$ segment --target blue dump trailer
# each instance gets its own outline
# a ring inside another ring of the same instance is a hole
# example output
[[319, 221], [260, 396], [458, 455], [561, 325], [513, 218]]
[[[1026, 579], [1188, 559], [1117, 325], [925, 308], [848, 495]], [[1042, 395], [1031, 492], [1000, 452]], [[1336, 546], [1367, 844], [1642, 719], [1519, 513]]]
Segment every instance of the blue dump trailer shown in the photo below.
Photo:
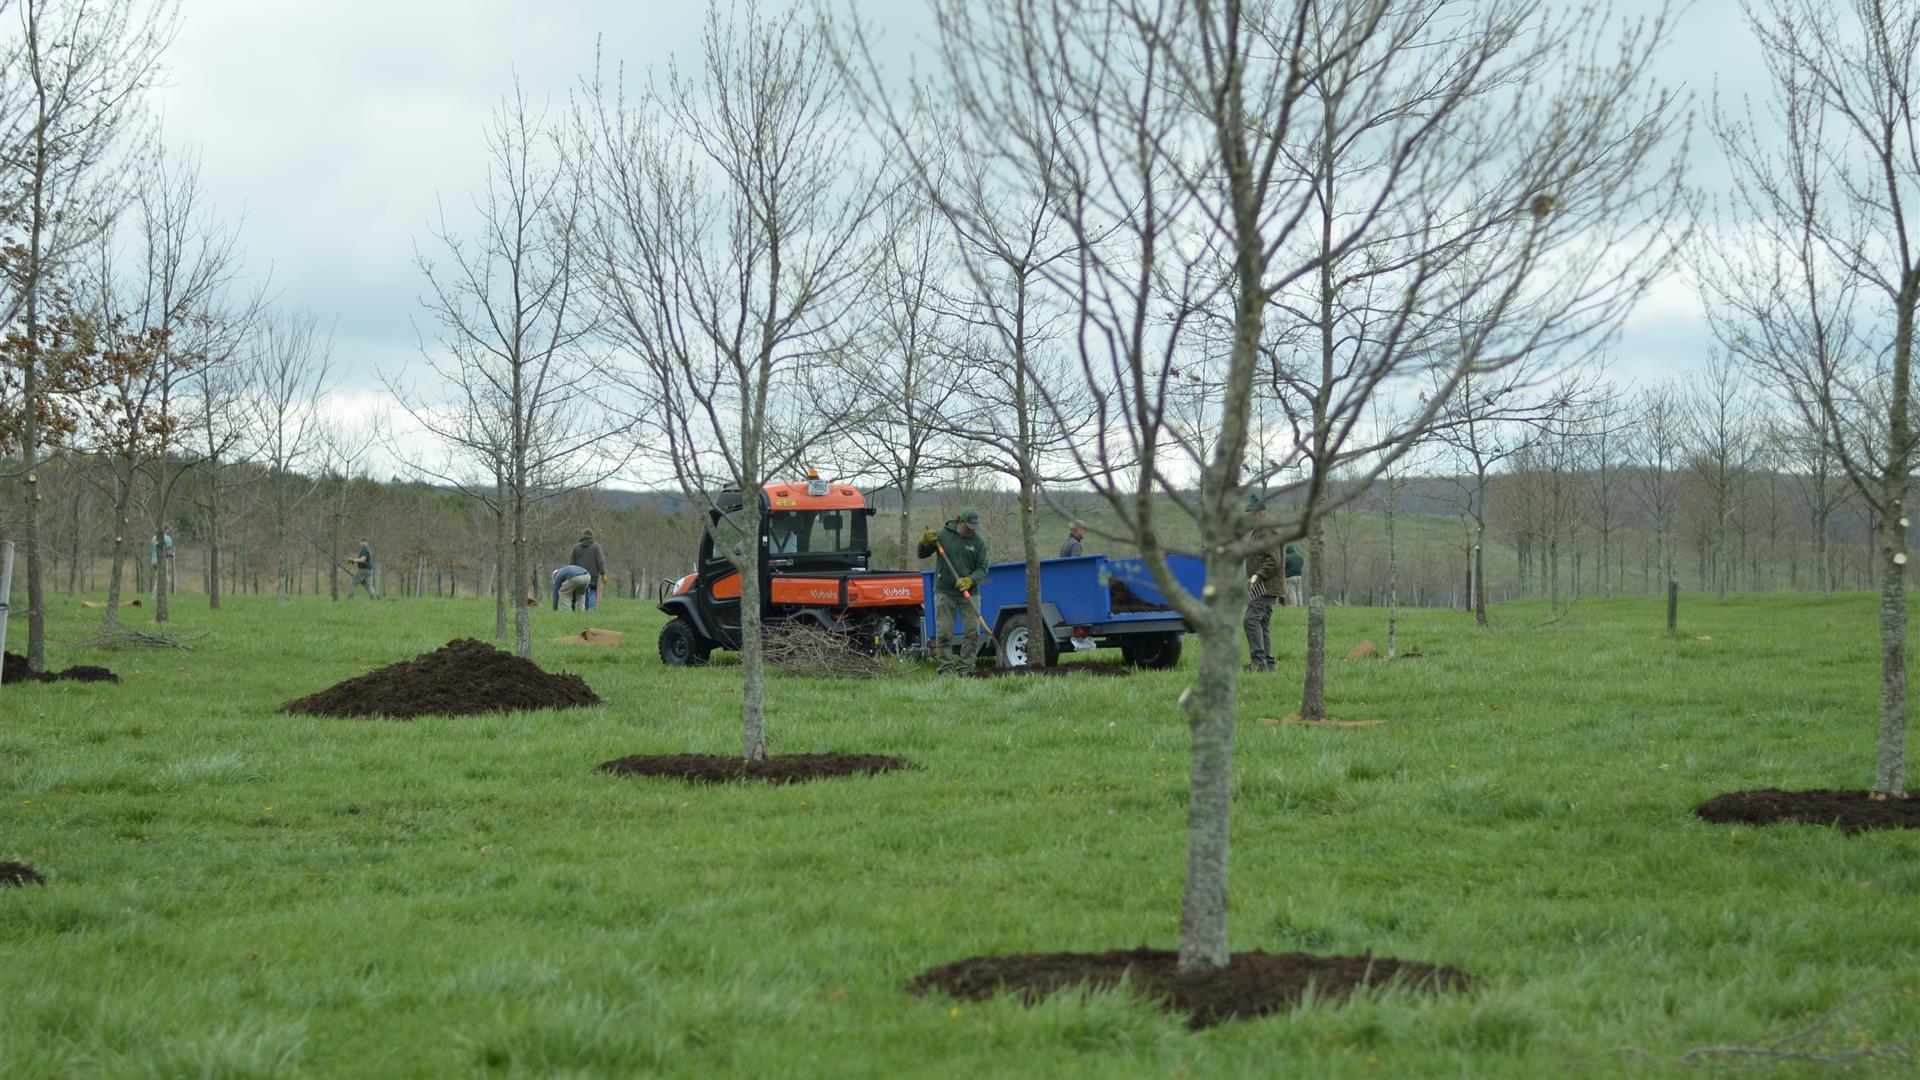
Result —
[[[1051, 661], [1061, 653], [1118, 647], [1127, 663], [1150, 668], [1169, 668], [1177, 663], [1187, 628], [1183, 618], [1169, 607], [1143, 560], [1095, 555], [1043, 560], [1039, 563], [1041, 607], [1038, 620], [1028, 617], [1024, 562], [995, 563], [977, 590], [982, 616], [993, 632], [997, 661], [1004, 666], [1023, 666], [1037, 639]], [[1169, 566], [1181, 586], [1197, 596], [1205, 584], [1205, 565], [1197, 555], [1169, 554]], [[931, 641], [935, 625], [933, 572], [924, 571], [923, 582], [926, 641]]]

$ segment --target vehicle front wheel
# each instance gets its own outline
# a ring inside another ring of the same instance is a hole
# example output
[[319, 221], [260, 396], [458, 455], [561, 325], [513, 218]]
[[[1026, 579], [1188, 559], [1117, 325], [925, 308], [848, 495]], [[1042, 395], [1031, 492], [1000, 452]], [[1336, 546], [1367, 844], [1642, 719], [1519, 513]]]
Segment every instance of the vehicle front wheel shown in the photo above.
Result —
[[663, 627], [659, 639], [659, 653], [661, 661], [669, 667], [704, 666], [710, 657], [711, 644], [701, 637], [691, 624], [681, 618], [674, 618]]

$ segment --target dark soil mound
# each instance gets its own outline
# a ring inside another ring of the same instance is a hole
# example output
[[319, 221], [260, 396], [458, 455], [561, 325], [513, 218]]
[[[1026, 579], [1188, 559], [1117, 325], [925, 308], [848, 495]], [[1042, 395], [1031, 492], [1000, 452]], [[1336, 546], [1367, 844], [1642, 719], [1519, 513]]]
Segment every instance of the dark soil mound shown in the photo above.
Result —
[[1049, 667], [1005, 667], [979, 668], [970, 673], [973, 677], [986, 678], [1025, 675], [1054, 676], [1081, 675], [1107, 677], [1124, 677], [1132, 674], [1131, 669], [1123, 665], [1106, 662], [1077, 662]]
[[45, 878], [30, 865], [17, 861], [0, 862], [0, 887], [20, 887], [29, 884], [45, 885]]
[[1920, 798], [1874, 800], [1864, 791], [1821, 790], [1793, 791], [1763, 789], [1722, 794], [1699, 805], [1694, 812], [1699, 818], [1712, 823], [1765, 825], [1783, 822], [1797, 822], [1837, 828], [1849, 834], [1871, 829], [1920, 828]]
[[5, 652], [0, 673], [0, 683], [49, 682], [65, 680], [87, 682], [120, 682], [119, 677], [110, 670], [103, 667], [88, 665], [76, 665], [59, 672], [32, 673], [29, 669], [27, 658], [19, 654]]
[[635, 755], [602, 763], [596, 770], [623, 775], [670, 777], [691, 782], [714, 783], [754, 780], [783, 784], [870, 774], [916, 767], [900, 758], [888, 756], [834, 753], [771, 756], [762, 761], [750, 762], [740, 757], [713, 755]]
[[380, 716], [398, 720], [427, 715], [461, 715], [594, 705], [602, 701], [579, 676], [547, 673], [532, 662], [473, 639], [458, 639], [433, 652], [349, 679], [321, 692], [282, 704], [280, 712], [342, 717]]
[[1116, 614], [1131, 613], [1168, 612], [1173, 610], [1170, 606], [1150, 603], [1144, 600], [1125, 583], [1117, 578], [1110, 580], [1109, 586], [1110, 602], [1110, 611]]
[[1178, 973], [1176, 952], [1143, 948], [1089, 954], [1067, 953], [975, 957], [925, 971], [907, 986], [908, 992], [922, 995], [934, 992], [976, 1002], [1001, 994], [1016, 994], [1027, 1004], [1037, 1003], [1056, 991], [1079, 986], [1105, 990], [1119, 985], [1124, 974], [1131, 989], [1157, 1001], [1165, 1011], [1187, 1014], [1190, 1028], [1203, 1028], [1225, 1020], [1266, 1015], [1292, 1007], [1312, 988], [1318, 999], [1344, 999], [1360, 988], [1399, 985], [1422, 991], [1467, 990], [1476, 982], [1469, 974], [1450, 967], [1372, 956], [1317, 956], [1301, 953], [1271, 954], [1261, 951], [1233, 953], [1227, 968], [1207, 973]]

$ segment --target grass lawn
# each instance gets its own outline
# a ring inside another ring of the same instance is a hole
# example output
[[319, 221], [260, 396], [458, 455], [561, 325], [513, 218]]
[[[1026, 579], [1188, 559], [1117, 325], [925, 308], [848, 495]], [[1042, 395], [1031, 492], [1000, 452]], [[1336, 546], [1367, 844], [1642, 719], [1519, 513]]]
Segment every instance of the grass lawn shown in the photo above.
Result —
[[[1280, 609], [1281, 675], [1247, 678], [1237, 757], [1232, 895], [1234, 948], [1377, 953], [1461, 966], [1487, 981], [1477, 996], [1434, 999], [1397, 993], [1189, 1034], [1180, 1021], [1121, 995], [1061, 996], [1037, 1008], [910, 998], [900, 988], [922, 968], [979, 953], [1174, 945], [1183, 872], [1186, 723], [1173, 704], [1192, 668], [1116, 679], [939, 681], [924, 672], [874, 683], [777, 678], [768, 690], [772, 749], [901, 754], [923, 771], [811, 785], [700, 787], [595, 774], [596, 763], [625, 754], [738, 750], [735, 671], [662, 669], [652, 649], [659, 616], [641, 602], [535, 617], [536, 660], [583, 675], [607, 704], [568, 712], [391, 722], [278, 716], [277, 703], [492, 626], [485, 601], [294, 602], [242, 597], [217, 614], [188, 594], [176, 620], [195, 651], [97, 654], [70, 647], [92, 627], [65, 597], [51, 616], [52, 664], [106, 663], [123, 685], [24, 685], [0, 689], [0, 857], [32, 862], [49, 884], [0, 892], [0, 1073], [23, 1076], [514, 1075], [1573, 1075], [1665, 1072], [1690, 1048], [1762, 1044], [1795, 1030], [1857, 991], [1886, 987], [1824, 1033], [1835, 1051], [1920, 1037], [1920, 835], [1705, 826], [1688, 813], [1704, 797], [1744, 787], [1864, 787], [1870, 781], [1878, 664], [1872, 596], [1685, 598], [1679, 639], [1664, 636], [1659, 600], [1588, 601], [1551, 626], [1537, 605], [1500, 608], [1492, 633], [1451, 612], [1408, 612], [1401, 641], [1424, 659], [1331, 665], [1328, 698], [1337, 717], [1388, 723], [1336, 731], [1259, 723], [1297, 709], [1303, 613]], [[1384, 643], [1384, 612], [1345, 608], [1330, 615], [1336, 656], [1363, 636]], [[616, 651], [545, 643], [589, 623], [630, 633]]]

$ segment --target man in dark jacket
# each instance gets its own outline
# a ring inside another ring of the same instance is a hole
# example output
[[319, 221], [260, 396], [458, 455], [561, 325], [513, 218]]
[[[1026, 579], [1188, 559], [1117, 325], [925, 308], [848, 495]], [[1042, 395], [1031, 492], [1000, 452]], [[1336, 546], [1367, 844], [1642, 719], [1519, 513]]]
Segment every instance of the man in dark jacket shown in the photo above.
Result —
[[[1262, 550], [1249, 559], [1248, 599], [1243, 625], [1249, 648], [1249, 671], [1273, 671], [1275, 667], [1271, 641], [1271, 622], [1273, 607], [1283, 587], [1284, 562], [1277, 552]], [[1254, 519], [1252, 528], [1258, 528], [1267, 515], [1262, 500], [1256, 495], [1249, 498], [1247, 509]]]
[[1058, 557], [1063, 558], [1081, 557], [1084, 553], [1083, 542], [1086, 532], [1084, 524], [1075, 520], [1071, 525], [1068, 531], [1068, 538], [1061, 546]]
[[[920, 558], [935, 557], [935, 631], [934, 648], [941, 674], [964, 674], [972, 670], [980, 647], [980, 613], [976, 591], [989, 566], [987, 547], [980, 533], [980, 517], [976, 509], [968, 507], [940, 530], [927, 530], [917, 548]], [[953, 652], [953, 631], [957, 619], [965, 623], [958, 657]]]
[[572, 565], [582, 568], [590, 576], [590, 585], [586, 598], [586, 607], [590, 610], [596, 608], [599, 592], [606, 579], [605, 558], [601, 547], [596, 543], [592, 529], [583, 529], [568, 561]]

